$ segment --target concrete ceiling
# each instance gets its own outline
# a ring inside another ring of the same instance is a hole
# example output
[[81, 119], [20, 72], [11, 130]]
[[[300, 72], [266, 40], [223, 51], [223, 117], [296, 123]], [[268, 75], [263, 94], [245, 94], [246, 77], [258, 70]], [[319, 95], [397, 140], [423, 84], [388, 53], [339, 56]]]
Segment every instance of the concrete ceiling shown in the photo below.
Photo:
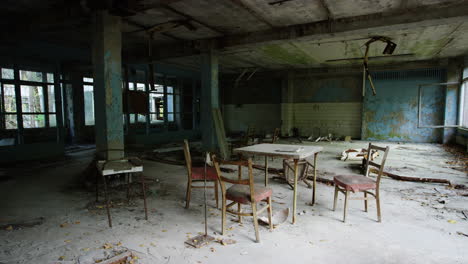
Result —
[[[343, 1], [321, 0], [289, 0], [275, 4], [278, 0], [141, 0], [136, 2], [137, 14], [125, 17], [123, 25], [124, 54], [128, 53], [139, 59], [144, 58], [149, 39], [145, 30], [154, 26], [183, 21], [187, 23], [153, 35], [154, 50], [158, 51], [158, 60], [190, 67], [199, 67], [198, 53], [206, 47], [206, 43], [213, 44], [219, 50], [221, 68], [226, 71], [237, 71], [247, 68], [274, 69], [359, 65], [364, 49], [363, 45], [371, 36], [380, 35], [391, 38], [398, 45], [393, 56], [382, 56], [383, 43], [372, 43], [370, 54], [372, 64], [377, 64], [434, 59], [463, 55], [468, 53], [468, 16], [460, 7], [467, 11], [468, 1], [456, 0], [349, 0]], [[6, 0], [1, 3], [0, 24], [13, 26], [13, 31], [2, 34], [13, 34], [21, 29], [21, 38], [25, 38], [24, 31], [29, 32], [30, 38], [42, 38], [72, 45], [90, 46], [91, 14], [83, 5], [83, 1], [78, 0], [72, 1]], [[21, 21], [23, 28], [19, 26], [19, 16], [26, 17]]]

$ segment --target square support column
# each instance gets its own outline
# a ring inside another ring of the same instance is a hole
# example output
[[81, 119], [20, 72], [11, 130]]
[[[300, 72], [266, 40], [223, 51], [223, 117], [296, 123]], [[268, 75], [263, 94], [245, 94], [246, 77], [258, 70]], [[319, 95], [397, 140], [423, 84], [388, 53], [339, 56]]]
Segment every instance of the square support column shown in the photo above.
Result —
[[118, 159], [124, 157], [123, 109], [122, 111], [122, 91], [121, 40], [121, 18], [111, 15], [106, 11], [95, 12], [94, 23], [93, 63], [94, 71], [94, 97], [96, 146], [98, 157], [102, 159]]
[[213, 118], [212, 111], [213, 108], [219, 108], [219, 99], [218, 76], [218, 55], [213, 52], [215, 51], [210, 51], [201, 55], [201, 63], [202, 61], [201, 70], [201, 104], [200, 108], [201, 114], [201, 121], [202, 143], [203, 150], [213, 151], [217, 149], [217, 143]]

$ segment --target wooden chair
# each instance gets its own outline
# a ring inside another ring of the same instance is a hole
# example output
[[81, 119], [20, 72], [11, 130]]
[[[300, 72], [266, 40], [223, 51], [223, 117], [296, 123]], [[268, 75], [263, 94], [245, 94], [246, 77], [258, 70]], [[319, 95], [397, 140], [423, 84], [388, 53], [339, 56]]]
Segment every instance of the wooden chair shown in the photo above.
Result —
[[[344, 207], [343, 222], [346, 222], [346, 216], [348, 199], [359, 200], [364, 200], [364, 208], [366, 213], [368, 209], [368, 200], [375, 199], [376, 201], [378, 222], [381, 222], [381, 214], [380, 201], [379, 188], [381, 177], [383, 173], [385, 162], [389, 151], [389, 147], [380, 147], [369, 143], [368, 153], [373, 153], [373, 151], [384, 151], [384, 154], [381, 160], [380, 164], [368, 158], [366, 160], [365, 171], [365, 175], [342, 175], [334, 177], [335, 188], [333, 210], [335, 212], [338, 193], [339, 191], [345, 195]], [[364, 197], [348, 198], [350, 190], [352, 193], [359, 192], [363, 192]], [[375, 180], [370, 178], [369, 175], [372, 172], [378, 174]], [[377, 169], [371, 169], [371, 167], [375, 167]], [[374, 193], [370, 191], [374, 189]]]
[[[228, 213], [239, 216], [239, 222], [242, 222], [242, 216], [253, 216], [254, 225], [256, 237], [256, 242], [260, 242], [260, 239], [258, 229], [258, 214], [262, 213], [264, 210], [268, 210], [268, 217], [270, 230], [273, 230], [272, 219], [272, 205], [271, 198], [273, 189], [260, 186], [254, 186], [254, 182], [252, 170], [252, 159], [236, 161], [222, 161], [213, 156], [212, 159], [216, 169], [221, 188], [222, 196], [222, 235], [224, 235], [226, 228], [226, 213]], [[223, 177], [220, 168], [220, 164], [231, 165], [238, 166], [238, 180]], [[252, 212], [243, 213], [240, 206], [244, 204], [250, 204]], [[242, 168], [248, 168], [248, 179], [242, 179]], [[261, 201], [266, 201], [267, 205], [257, 211], [257, 203]], [[237, 211], [231, 210], [230, 209], [233, 205], [238, 204]], [[228, 188], [226, 187], [226, 183], [234, 184]], [[227, 205], [227, 200], [233, 201]]]
[[263, 138], [262, 143], [272, 143], [272, 144], [276, 143], [279, 138], [280, 133], [280, 129], [279, 128], [275, 128], [274, 132], [273, 133], [272, 138], [264, 139]]
[[[193, 185], [193, 183], [204, 182], [204, 173], [205, 167], [192, 167], [192, 161], [190, 153], [189, 144], [187, 140], [184, 140], [184, 154], [186, 162], [186, 166], [188, 174], [188, 178], [186, 196], [186, 208], [189, 208], [192, 188], [204, 188], [200, 185]], [[206, 180], [215, 184], [212, 186], [207, 186], [207, 188], [214, 188], [215, 192], [216, 207], [217, 209], [219, 204], [218, 199], [218, 177], [215, 168], [207, 165], [206, 168]]]

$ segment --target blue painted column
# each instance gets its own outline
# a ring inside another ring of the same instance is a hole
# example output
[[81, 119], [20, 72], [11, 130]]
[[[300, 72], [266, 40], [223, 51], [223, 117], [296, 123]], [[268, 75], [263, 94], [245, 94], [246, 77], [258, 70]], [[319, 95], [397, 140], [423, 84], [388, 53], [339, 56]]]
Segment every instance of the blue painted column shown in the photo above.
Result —
[[[460, 84], [455, 84], [453, 85], [448, 85], [446, 91], [445, 103], [444, 124], [445, 126], [454, 125], [458, 125], [458, 112], [459, 96]], [[447, 82], [460, 82], [462, 73], [462, 67], [463, 63], [459, 60], [455, 59], [450, 59], [448, 64], [447, 73]], [[446, 144], [451, 143], [455, 143], [456, 137], [456, 128], [445, 128], [443, 135], [443, 143]]]
[[201, 107], [200, 105], [201, 117], [200, 126], [202, 134], [202, 146], [204, 150], [216, 150], [217, 144], [214, 123], [212, 112], [212, 108], [219, 108], [219, 98], [218, 75], [218, 55], [214, 53], [215, 52], [211, 50], [206, 53], [201, 55], [201, 63], [202, 61], [201, 70]]
[[106, 159], [114, 159], [123, 158], [124, 154], [123, 112], [122, 107], [122, 91], [121, 40], [121, 18], [111, 15], [106, 11], [95, 12], [94, 23], [93, 63], [94, 73], [94, 98], [95, 120], [96, 147], [99, 158]]

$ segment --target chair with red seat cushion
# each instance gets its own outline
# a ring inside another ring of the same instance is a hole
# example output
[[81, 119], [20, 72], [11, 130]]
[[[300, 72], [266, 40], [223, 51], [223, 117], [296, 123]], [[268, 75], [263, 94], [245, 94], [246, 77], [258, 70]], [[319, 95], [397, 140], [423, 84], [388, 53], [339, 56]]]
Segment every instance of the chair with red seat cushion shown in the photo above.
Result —
[[[374, 198], [376, 201], [378, 222], [381, 222], [380, 198], [379, 191], [379, 186], [385, 163], [389, 150], [388, 146], [384, 148], [369, 143], [368, 153], [373, 153], [377, 151], [384, 151], [384, 154], [379, 164], [366, 156], [365, 175], [340, 175], [334, 177], [335, 188], [333, 210], [333, 212], [336, 208], [337, 197], [339, 191], [345, 195], [344, 207], [343, 222], [346, 222], [346, 216], [348, 199], [359, 200], [364, 200], [365, 213], [368, 210], [367, 201]], [[350, 192], [364, 192], [364, 198], [348, 198]], [[369, 178], [369, 174], [371, 173], [377, 173], [377, 177], [376, 180]], [[371, 192], [371, 190], [375, 190], [375, 192]], [[372, 167], [376, 167], [377, 169], [371, 168]], [[371, 158], [374, 155], [370, 155]]]
[[[197, 185], [193, 185], [193, 183], [200, 182], [204, 181], [205, 173], [205, 167], [192, 167], [192, 161], [190, 153], [189, 144], [187, 140], [184, 140], [184, 154], [186, 162], [186, 166], [188, 174], [188, 178], [186, 196], [186, 208], [189, 208], [191, 197], [191, 192], [192, 188], [203, 188], [203, 186]], [[212, 186], [207, 186], [207, 188], [214, 188], [215, 194], [216, 208], [218, 208], [218, 178], [215, 167], [206, 166], [206, 180], [215, 184]]]
[[[221, 161], [214, 156], [212, 157], [217, 173], [219, 182], [221, 187], [222, 197], [222, 234], [224, 235], [226, 227], [226, 213], [237, 215], [239, 218], [239, 222], [242, 222], [242, 216], [253, 216], [256, 238], [256, 242], [260, 241], [258, 229], [258, 221], [257, 215], [261, 213], [265, 210], [268, 210], [268, 215], [270, 230], [273, 230], [272, 219], [272, 209], [271, 204], [272, 189], [270, 188], [258, 186], [254, 186], [254, 183], [252, 169], [252, 159], [236, 161]], [[238, 167], [238, 179], [236, 180], [222, 176], [220, 168], [222, 164], [227, 165], [233, 165]], [[241, 211], [241, 204], [251, 204], [252, 212], [245, 213]], [[242, 179], [242, 168], [247, 168], [249, 179]], [[257, 202], [266, 201], [267, 205], [257, 211]], [[236, 204], [238, 205], [237, 212], [229, 209]], [[226, 189], [226, 183], [234, 184]], [[227, 204], [227, 200], [233, 201], [229, 204]]]

